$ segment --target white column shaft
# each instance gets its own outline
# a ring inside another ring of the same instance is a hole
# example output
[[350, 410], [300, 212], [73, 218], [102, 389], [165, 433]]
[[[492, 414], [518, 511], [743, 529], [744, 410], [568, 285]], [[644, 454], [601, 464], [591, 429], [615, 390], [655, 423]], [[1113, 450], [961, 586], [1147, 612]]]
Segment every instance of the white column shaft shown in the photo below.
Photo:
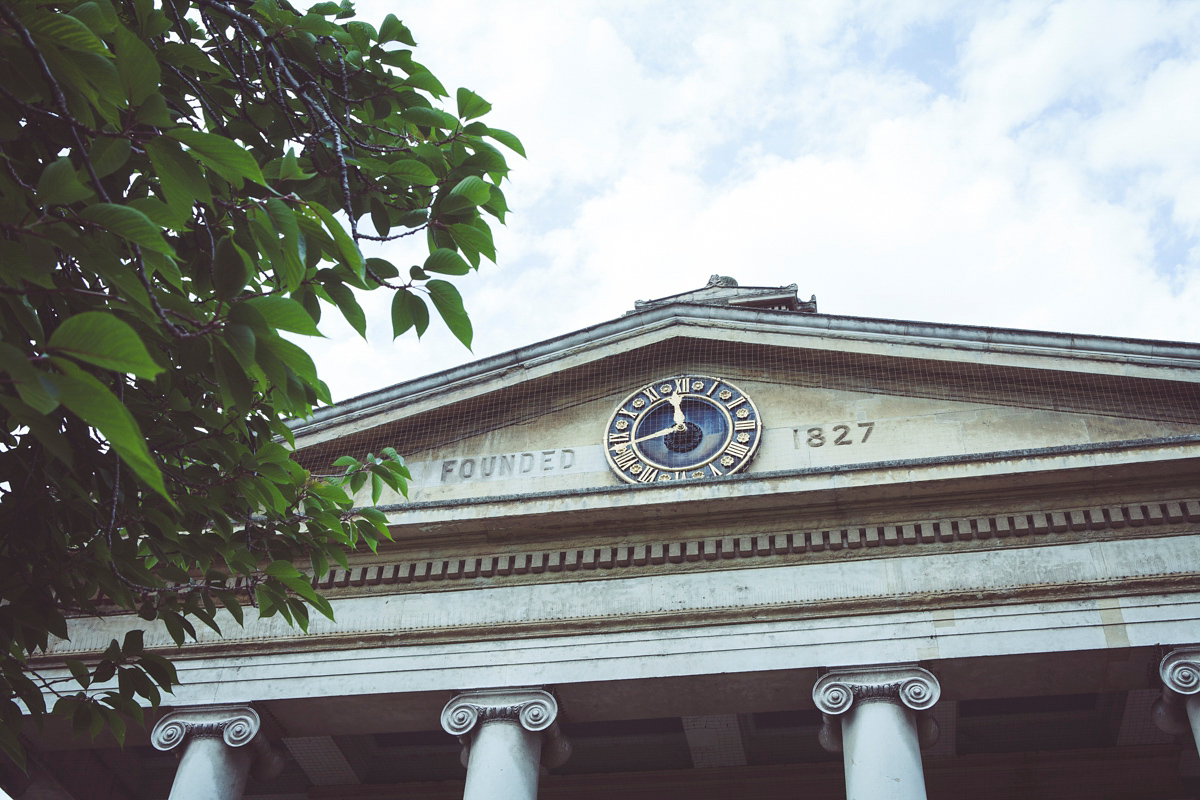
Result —
[[205, 736], [192, 738], [187, 744], [177, 770], [168, 800], [241, 800], [252, 760], [252, 753], [245, 747], [230, 747], [220, 737]]
[[898, 702], [877, 700], [856, 703], [842, 716], [844, 765], [848, 800], [925, 800], [926, 795], [915, 713]]
[[536, 800], [543, 733], [528, 731], [515, 720], [493, 720], [481, 724], [473, 735], [470, 747], [464, 796], [464, 800]]
[[1200, 754], [1200, 694], [1188, 696], [1186, 703], [1186, 708], [1188, 717], [1193, 734], [1193, 742]]

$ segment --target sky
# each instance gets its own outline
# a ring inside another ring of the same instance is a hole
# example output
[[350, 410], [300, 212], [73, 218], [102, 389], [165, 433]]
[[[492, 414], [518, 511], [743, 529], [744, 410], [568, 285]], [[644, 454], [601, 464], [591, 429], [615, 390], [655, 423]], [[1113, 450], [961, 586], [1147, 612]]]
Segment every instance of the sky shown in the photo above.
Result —
[[[411, 332], [392, 342], [387, 293], [378, 291], [360, 297], [369, 317], [368, 342], [327, 313], [323, 340], [305, 340], [336, 401], [621, 316], [635, 302], [701, 287], [716, 272], [748, 285], [798, 285], [802, 299], [815, 293], [822, 313], [1200, 342], [1200, 2], [1052, 2], [750, 2], [387, 2], [358, 0], [359, 18], [378, 23], [389, 12], [401, 17], [419, 42], [414, 54], [452, 91], [464, 85], [494, 104], [484, 121], [519, 135], [529, 157], [510, 156], [511, 178], [503, 186], [512, 213], [506, 226], [494, 225], [498, 262], [457, 280], [475, 328], [472, 353], [435, 321], [421, 342]], [[424, 260], [423, 244], [406, 240], [372, 252], [405, 267]]]

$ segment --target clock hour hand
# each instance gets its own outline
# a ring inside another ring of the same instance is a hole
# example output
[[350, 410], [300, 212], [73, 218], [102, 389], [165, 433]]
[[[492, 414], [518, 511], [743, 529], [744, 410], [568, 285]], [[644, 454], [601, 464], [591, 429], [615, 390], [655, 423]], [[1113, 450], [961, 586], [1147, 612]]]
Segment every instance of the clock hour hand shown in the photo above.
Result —
[[674, 408], [674, 421], [677, 429], [683, 430], [686, 424], [686, 418], [681, 406], [684, 395], [680, 393], [676, 393], [668, 396], [668, 400]]
[[686, 425], [682, 424], [676, 424], [652, 434], [651, 434], [634, 439], [627, 443], [623, 443], [610, 448], [614, 451], [620, 452], [630, 445], [665, 436], [673, 432], [686, 430]]

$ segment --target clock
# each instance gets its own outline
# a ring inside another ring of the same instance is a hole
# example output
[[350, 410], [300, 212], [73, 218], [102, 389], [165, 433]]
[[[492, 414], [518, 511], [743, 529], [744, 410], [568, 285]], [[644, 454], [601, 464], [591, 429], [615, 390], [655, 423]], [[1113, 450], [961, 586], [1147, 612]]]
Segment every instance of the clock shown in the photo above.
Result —
[[688, 374], [657, 380], [638, 389], [618, 405], [608, 422], [605, 434], [605, 453], [611, 469], [627, 483], [657, 483], [704, 480], [735, 473], [745, 469], [757, 451], [762, 435], [761, 417], [750, 397], [735, 385], [721, 378]]

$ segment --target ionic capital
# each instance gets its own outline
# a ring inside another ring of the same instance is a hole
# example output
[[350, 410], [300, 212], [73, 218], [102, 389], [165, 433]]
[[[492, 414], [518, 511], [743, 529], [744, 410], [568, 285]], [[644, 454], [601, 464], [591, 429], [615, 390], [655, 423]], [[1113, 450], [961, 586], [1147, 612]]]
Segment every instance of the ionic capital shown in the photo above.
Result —
[[262, 781], [279, 775], [283, 765], [282, 756], [272, 748], [266, 737], [261, 734], [261, 718], [252, 707], [236, 705], [211, 705], [176, 709], [158, 720], [152, 729], [150, 737], [152, 745], [160, 751], [169, 751], [179, 748], [196, 739], [219, 739], [231, 749], [250, 745], [255, 761], [254, 774]]
[[555, 767], [566, 761], [571, 751], [569, 741], [562, 735], [557, 723], [559, 709], [557, 701], [551, 692], [538, 688], [522, 688], [466, 691], [459, 694], [446, 705], [441, 715], [442, 727], [449, 733], [458, 737], [464, 746], [464, 762], [470, 746], [471, 736], [478, 726], [497, 721], [516, 723], [528, 732], [543, 734], [542, 764], [547, 767]]
[[926, 711], [940, 699], [940, 684], [932, 673], [913, 665], [832, 669], [818, 680], [813, 689], [813, 701], [824, 714], [835, 715], [846, 713], [854, 703], [883, 701], [900, 703], [915, 711]]
[[940, 684], [932, 673], [915, 665], [896, 665], [831, 669], [817, 681], [813, 689], [813, 701], [824, 716], [824, 723], [818, 736], [823, 747], [830, 752], [840, 752], [842, 731], [838, 719], [855, 705], [876, 702], [886, 702], [904, 706], [918, 713], [917, 724], [920, 746], [926, 748], [937, 742], [940, 727], [932, 716], [924, 713], [933, 707], [940, 697]]
[[1186, 733], [1191, 729], [1186, 704], [1189, 699], [1200, 696], [1200, 646], [1189, 646], [1172, 650], [1160, 661], [1159, 674], [1163, 686], [1162, 697], [1156, 701], [1152, 709], [1152, 716], [1158, 728], [1167, 733], [1177, 735]]

